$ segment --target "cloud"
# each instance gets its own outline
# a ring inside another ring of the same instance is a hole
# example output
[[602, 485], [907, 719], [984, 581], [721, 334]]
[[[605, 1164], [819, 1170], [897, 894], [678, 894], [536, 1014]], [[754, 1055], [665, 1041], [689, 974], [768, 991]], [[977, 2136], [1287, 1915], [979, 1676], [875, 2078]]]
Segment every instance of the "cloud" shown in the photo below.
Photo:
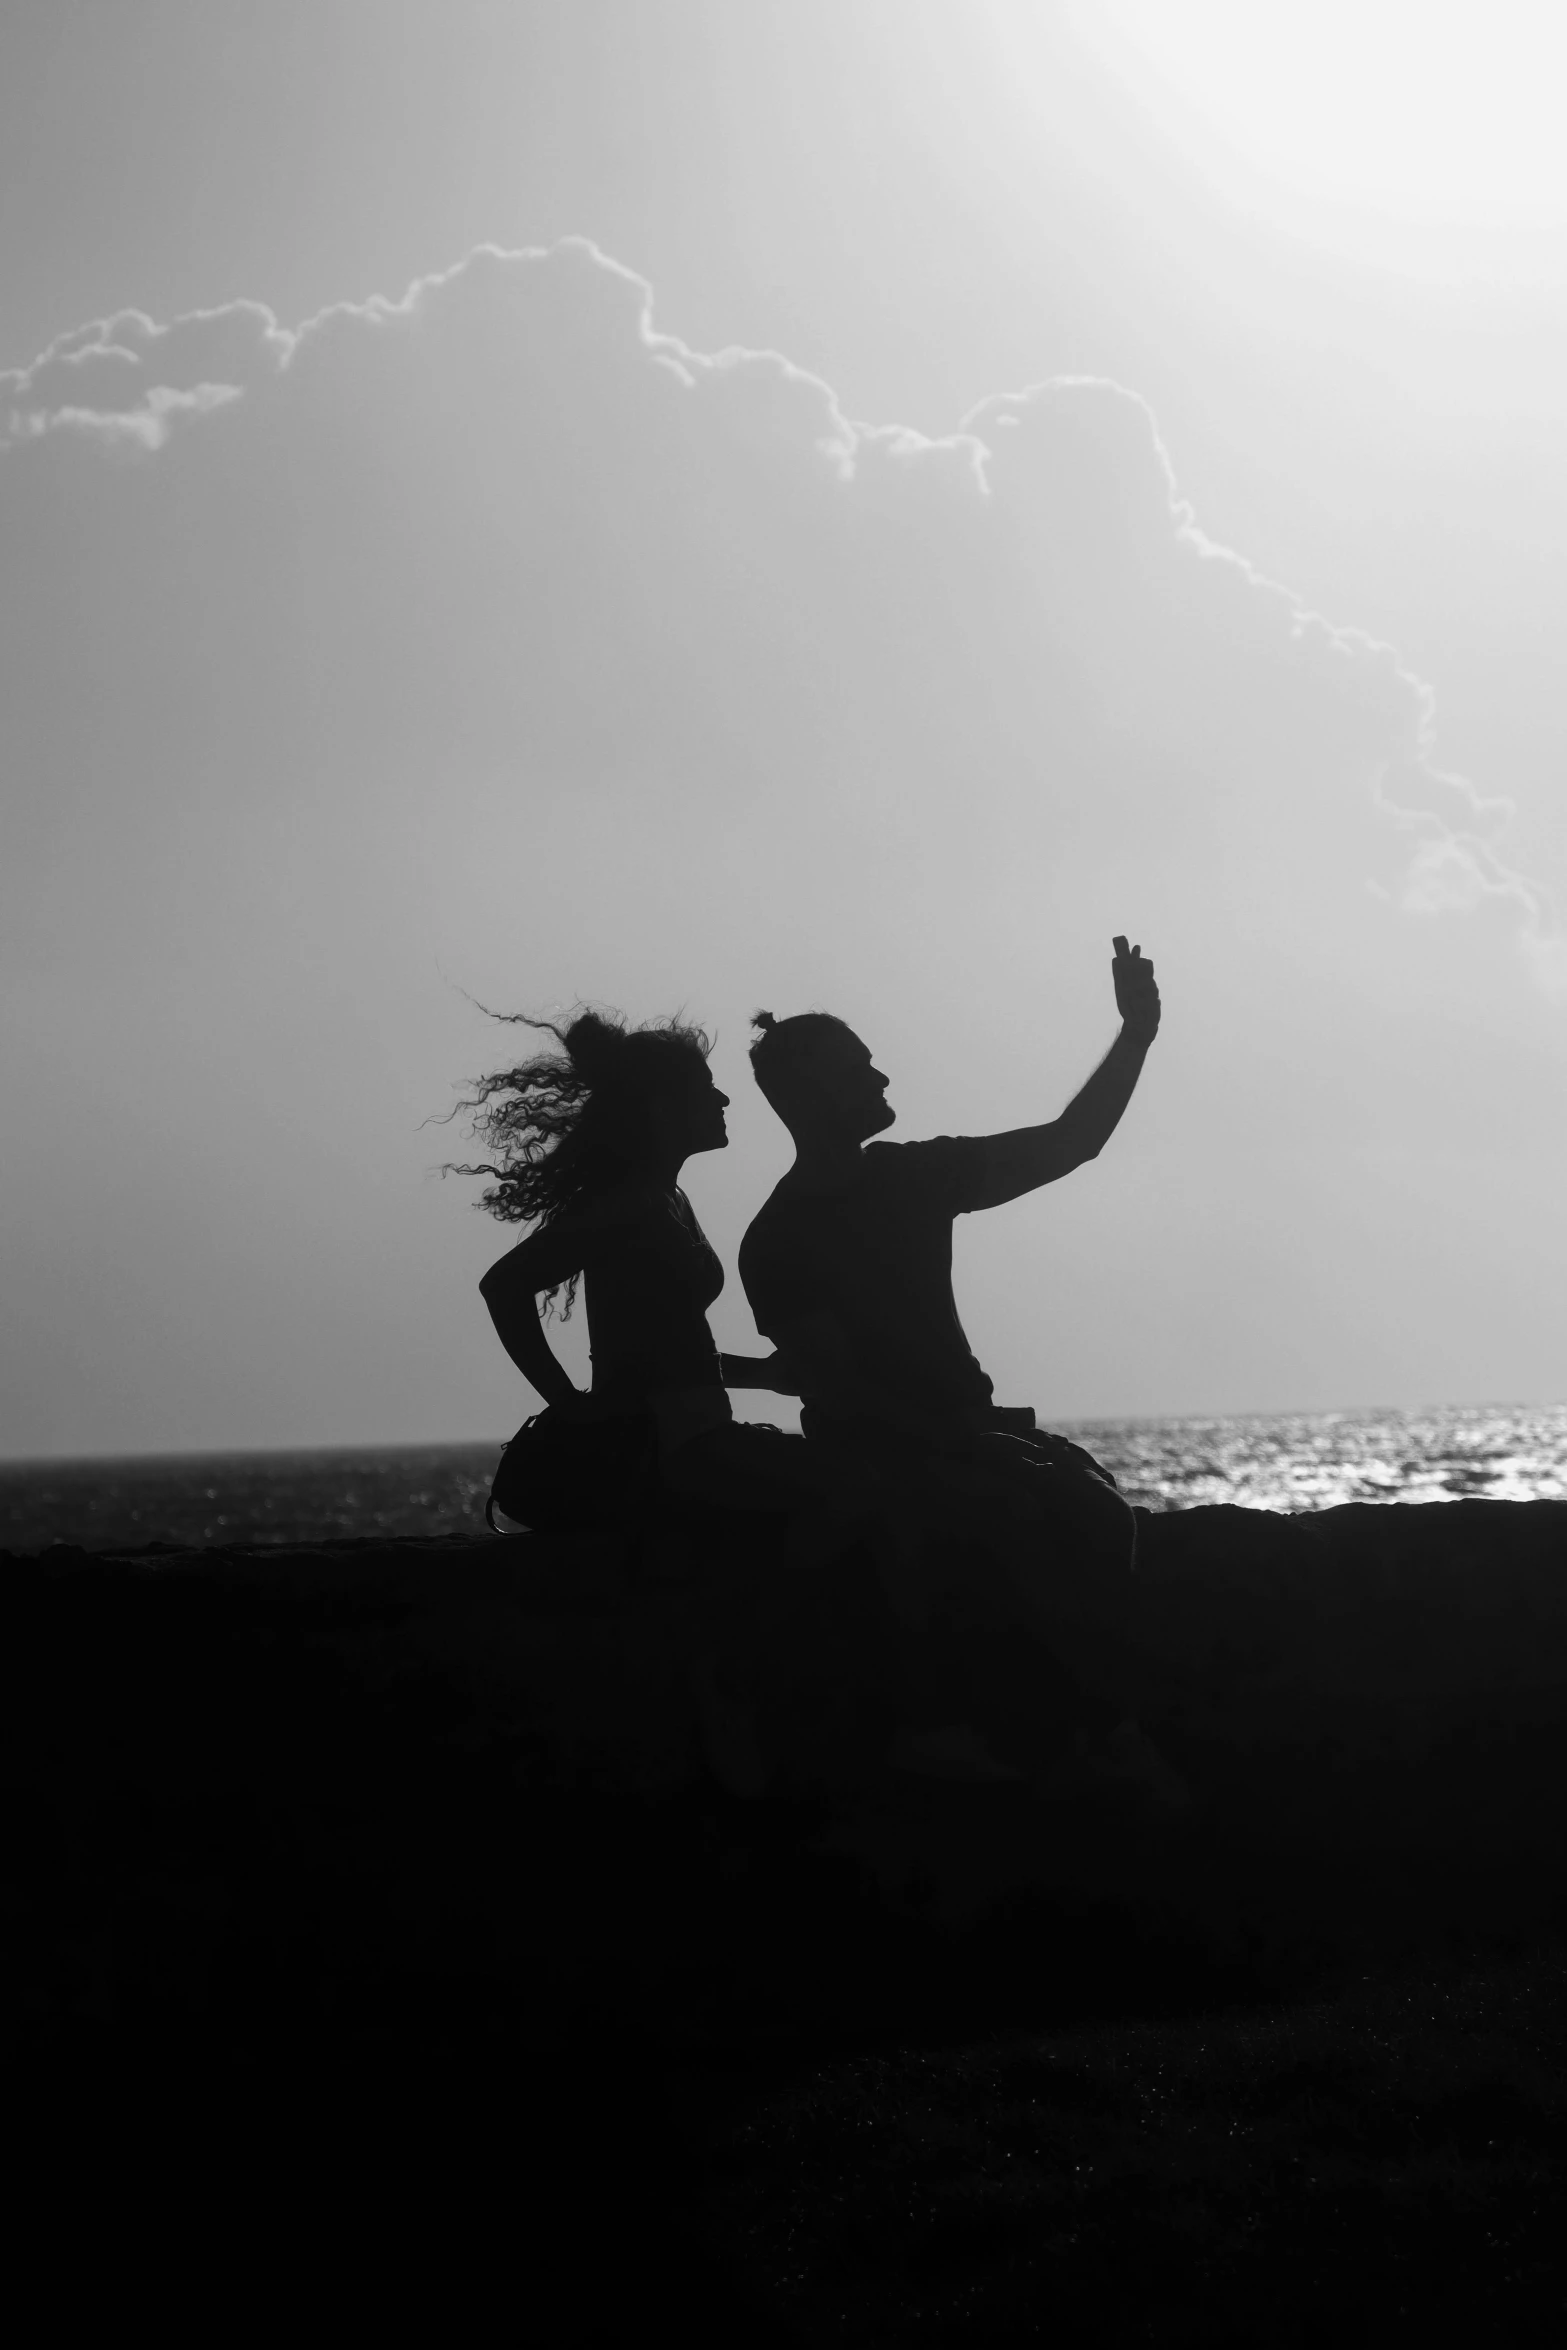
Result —
[[273, 376], [289, 356], [295, 340], [262, 304], [240, 301], [161, 326], [138, 310], [127, 309], [61, 336], [26, 369], [0, 371], [0, 449], [56, 429], [84, 431], [106, 443], [133, 442], [151, 451], [162, 447], [176, 415], [201, 415], [238, 397], [250, 383]]
[[98, 410], [70, 403], [48, 410], [14, 412], [11, 421], [12, 434], [21, 440], [52, 431], [78, 432], [108, 446], [130, 446], [153, 452], [166, 443], [174, 420], [182, 415], [203, 415], [242, 396], [239, 386], [202, 382], [183, 390], [159, 384], [148, 389], [142, 405], [126, 409]]
[[[549, 250], [484, 247], [391, 300], [339, 304], [293, 330], [251, 301], [161, 324], [130, 309], [62, 337], [29, 368], [0, 375], [0, 412], [11, 469], [53, 438], [175, 462], [174, 442], [204, 434], [170, 485], [184, 540], [138, 513], [172, 632], [200, 572], [203, 639], [231, 612], [267, 660], [307, 670], [322, 742], [391, 727], [452, 757], [509, 761], [530, 793], [609, 788], [632, 767], [717, 806], [722, 745], [730, 784], [782, 770], [802, 806], [857, 759], [870, 808], [886, 808], [896, 772], [939, 836], [941, 786], [986, 760], [1038, 802], [1121, 825], [1131, 796], [1160, 855], [1180, 830], [1294, 818], [1324, 872], [1368, 854], [1386, 902], [1423, 915], [1507, 900], [1536, 973], [1555, 970], [1558, 929], [1545, 894], [1503, 861], [1510, 804], [1435, 766], [1432, 695], [1388, 646], [1328, 621], [1199, 528], [1145, 401], [1106, 380], [1066, 377], [982, 402], [948, 438], [849, 420], [828, 385], [773, 352], [700, 353], [654, 324], [649, 284], [575, 238]], [[1379, 877], [1361, 818], [1413, 846], [1406, 869]], [[1133, 758], [1151, 760], [1161, 781], [1127, 780]], [[137, 556], [105, 546], [105, 572]]]
[[[1435, 694], [1389, 646], [1352, 627], [1333, 625], [1239, 554], [1204, 534], [1178, 485], [1152, 411], [1138, 395], [1110, 382], [1078, 377], [981, 403], [964, 422], [983, 446], [986, 483], [1010, 499], [1047, 580], [1053, 630], [1070, 640], [1086, 675], [1099, 677], [1106, 698], [1150, 740], [1198, 745], [1215, 761], [1244, 737], [1246, 689], [1259, 693], [1273, 732], [1305, 717], [1321, 740], [1364, 758], [1371, 802], [1395, 834], [1417, 837], [1411, 864], [1396, 887], [1381, 893], [1411, 912], [1433, 914], [1502, 901], [1518, 915], [1517, 937], [1531, 970], [1554, 995], [1567, 944], [1548, 892], [1508, 865], [1498, 844], [1514, 813], [1513, 802], [1435, 764]], [[1061, 561], [1063, 534], [1074, 553]]]
[[1451, 912], [1468, 913], [1490, 904], [1518, 919], [1517, 936], [1526, 962], [1543, 991], [1554, 1000], [1567, 1001], [1567, 942], [1556, 925], [1553, 908], [1546, 894], [1504, 863], [1487, 840], [1475, 834], [1451, 831], [1437, 819], [1393, 806], [1392, 812], [1401, 822], [1420, 827], [1420, 836], [1399, 893], [1399, 903], [1410, 912], [1430, 916]]

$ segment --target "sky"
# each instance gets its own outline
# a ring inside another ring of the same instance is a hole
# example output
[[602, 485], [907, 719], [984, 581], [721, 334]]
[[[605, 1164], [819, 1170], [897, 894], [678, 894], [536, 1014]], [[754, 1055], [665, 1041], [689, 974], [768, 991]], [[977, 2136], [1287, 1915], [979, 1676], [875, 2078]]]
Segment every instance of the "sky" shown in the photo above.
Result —
[[[957, 1230], [958, 1301], [998, 1395], [1043, 1419], [1559, 1399], [1567, 1389], [1567, 780], [1558, 648], [1567, 582], [1567, 168], [1543, 99], [1566, 38], [1554, 9], [983, 0], [19, 0], [0, 16], [0, 1073], [6, 1100], [0, 1449], [7, 1457], [503, 1437], [534, 1405], [491, 1333], [475, 1283], [512, 1235], [473, 1210], [462, 1123], [436, 1124], [515, 1038], [481, 1013], [595, 1002], [707, 1024], [734, 1140], [685, 1176], [730, 1279], [712, 1317], [720, 1345], [755, 1350], [734, 1253], [790, 1152], [744, 1061], [753, 1009], [838, 1011], [891, 1074], [897, 1136], [986, 1132], [1055, 1116], [1113, 1039], [1110, 937], [1124, 930], [1156, 961], [1166, 1020], [1135, 1100], [1103, 1157], [1064, 1182]], [[559, 1336], [585, 1378], [580, 1315]]]

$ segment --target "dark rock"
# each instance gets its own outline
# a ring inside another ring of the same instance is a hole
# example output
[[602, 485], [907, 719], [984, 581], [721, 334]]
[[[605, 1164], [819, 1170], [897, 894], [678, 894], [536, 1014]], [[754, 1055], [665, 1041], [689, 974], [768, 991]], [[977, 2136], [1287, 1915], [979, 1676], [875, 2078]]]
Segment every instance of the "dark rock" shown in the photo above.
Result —
[[[551, 2017], [628, 2000], [707, 2029], [719, 2013], [848, 2012], [861, 1995], [885, 2018], [899, 1972], [925, 2000], [962, 1942], [996, 1997], [1037, 1995], [1042, 1959], [1107, 1979], [1115, 1962], [1170, 1975], [1182, 1950], [1218, 1965], [1306, 1966], [1382, 1938], [1491, 1926], [1519, 1930], [1558, 1915], [1567, 1851], [1567, 1505], [1458, 1502], [1426, 1508], [1354, 1507], [1294, 1519], [1221, 1507], [1145, 1519], [1140, 1591], [1145, 1725], [1198, 1798], [1189, 1820], [1165, 1826], [1099, 1805], [1043, 1804], [1021, 1785], [942, 1785], [882, 1767], [898, 1699], [886, 1666], [890, 1623], [866, 1555], [791, 1581], [777, 1540], [667, 1540], [635, 1555], [610, 1538], [533, 1537], [345, 1542], [285, 1549], [9, 1559], [4, 1642], [12, 2030], [24, 2039], [58, 2019], [218, 2011], [262, 2044], [293, 2006], [391, 2016], [415, 1979], [468, 2013], [530, 1981]], [[738, 1655], [766, 1792], [748, 1801], [726, 1778], [714, 1684]]]

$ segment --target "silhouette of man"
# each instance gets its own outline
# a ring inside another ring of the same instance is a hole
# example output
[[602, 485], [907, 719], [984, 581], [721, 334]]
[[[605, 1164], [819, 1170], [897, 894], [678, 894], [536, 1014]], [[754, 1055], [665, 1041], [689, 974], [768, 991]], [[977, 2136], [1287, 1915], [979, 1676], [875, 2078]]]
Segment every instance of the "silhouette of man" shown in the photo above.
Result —
[[[1066, 1439], [1034, 1429], [1032, 1410], [1002, 1410], [963, 1332], [951, 1286], [954, 1217], [1002, 1205], [1070, 1173], [1100, 1153], [1126, 1109], [1159, 1026], [1160, 1001], [1151, 961], [1117, 935], [1111, 973], [1122, 1027], [1104, 1060], [1056, 1120], [995, 1135], [897, 1143], [876, 1140], [894, 1121], [885, 1077], [862, 1040], [832, 1014], [808, 1013], [780, 1022], [762, 1013], [751, 1059], [759, 1087], [793, 1135], [797, 1157], [750, 1226], [740, 1248], [740, 1275], [757, 1326], [784, 1357], [802, 1398], [802, 1428], [810, 1441], [874, 1458], [922, 1500], [945, 1492], [950, 1527], [971, 1507], [976, 1530], [1006, 1519], [1044, 1566], [1032, 1585], [1043, 1604], [1088, 1637], [1076, 1660], [1099, 1653], [1126, 1613], [1137, 1523], [1106, 1470]], [[1111, 1682], [1089, 1666], [1102, 1694]]]
[[754, 1318], [800, 1378], [807, 1434], [834, 1439], [852, 1427], [859, 1441], [895, 1436], [948, 1448], [984, 1431], [1024, 1426], [1033, 1415], [997, 1414], [991, 1384], [967, 1344], [952, 1293], [952, 1228], [955, 1215], [997, 1207], [1067, 1175], [1100, 1153], [1127, 1107], [1158, 1029], [1161, 1005], [1151, 961], [1118, 936], [1112, 970], [1122, 1029], [1101, 1064], [1060, 1116], [1050, 1122], [981, 1138], [944, 1138], [901, 1144], [873, 1140], [894, 1123], [886, 1079], [854, 1031], [828, 1013], [809, 1013], [780, 1023], [763, 1014], [751, 1058], [759, 1087], [792, 1133], [796, 1159], [750, 1226], [740, 1248], [740, 1272]]

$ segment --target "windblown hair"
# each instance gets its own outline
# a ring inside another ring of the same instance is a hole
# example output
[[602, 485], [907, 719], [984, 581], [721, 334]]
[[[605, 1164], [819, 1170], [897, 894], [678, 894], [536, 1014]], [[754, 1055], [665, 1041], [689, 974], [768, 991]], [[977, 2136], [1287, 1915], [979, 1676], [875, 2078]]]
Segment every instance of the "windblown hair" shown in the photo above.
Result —
[[770, 1011], [758, 1011], [752, 1015], [753, 1026], [763, 1031], [750, 1048], [749, 1058], [758, 1087], [780, 1116], [794, 1077], [807, 1064], [816, 1048], [834, 1034], [853, 1035], [845, 1022], [833, 1015], [815, 1010], [778, 1021]]
[[[689, 1083], [693, 1063], [705, 1063], [713, 1044], [702, 1028], [671, 1018], [630, 1029], [620, 1014], [584, 1009], [571, 1015], [566, 1025], [525, 1015], [490, 1014], [497, 1019], [550, 1034], [562, 1048], [473, 1079], [473, 1092], [450, 1113], [470, 1112], [472, 1133], [492, 1157], [475, 1165], [445, 1165], [441, 1172], [494, 1178], [475, 1205], [506, 1223], [535, 1223], [541, 1230], [632, 1172], [646, 1144], [649, 1104], [663, 1091]], [[563, 1319], [569, 1316], [577, 1287], [575, 1275], [567, 1284]]]

